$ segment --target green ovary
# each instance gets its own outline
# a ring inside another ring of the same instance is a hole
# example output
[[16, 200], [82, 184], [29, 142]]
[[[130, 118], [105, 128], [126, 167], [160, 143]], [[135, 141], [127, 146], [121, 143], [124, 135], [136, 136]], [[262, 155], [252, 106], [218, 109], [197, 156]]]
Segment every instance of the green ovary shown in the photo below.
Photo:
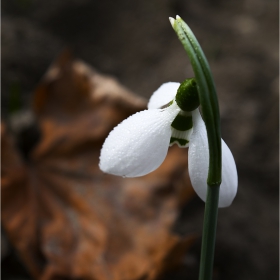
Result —
[[177, 93], [175, 99], [177, 103], [181, 110], [188, 112], [192, 111], [199, 107], [200, 103], [198, 91], [196, 82], [194, 78], [190, 78], [192, 79], [187, 79], [181, 83], [180, 87], [178, 88]]

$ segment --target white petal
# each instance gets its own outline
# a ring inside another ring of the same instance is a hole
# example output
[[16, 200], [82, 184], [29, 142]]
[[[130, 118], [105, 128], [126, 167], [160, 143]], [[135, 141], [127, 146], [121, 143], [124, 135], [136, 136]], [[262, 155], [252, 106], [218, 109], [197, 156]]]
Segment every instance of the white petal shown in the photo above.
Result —
[[149, 101], [148, 105], [148, 109], [155, 109], [160, 108], [165, 105], [167, 104], [175, 98], [177, 91], [180, 85], [180, 83], [173, 82], [170, 82], [162, 84], [155, 92], [154, 92]]
[[[200, 198], [204, 201], [206, 200], [207, 190], [207, 180], [209, 165], [209, 150], [208, 145], [206, 127], [197, 108], [193, 113], [193, 121], [194, 123], [193, 132], [190, 138], [189, 151], [189, 172], [191, 181], [194, 188]], [[237, 176], [237, 172], [235, 162], [232, 154], [228, 147], [222, 139], [222, 182], [220, 188], [219, 207], [225, 207], [229, 206], [232, 202], [236, 194], [237, 190], [238, 181]]]
[[100, 162], [99, 166], [102, 171], [115, 175], [127, 177], [136, 177], [145, 175], [153, 171], [161, 165], [165, 158], [168, 150], [171, 133], [171, 123], [179, 112], [179, 107], [175, 103], [165, 109], [154, 109], [142, 111], [131, 116], [125, 120], [112, 130], [104, 143], [101, 151]]
[[230, 205], [235, 197], [237, 192], [238, 182], [238, 178], [236, 166], [235, 161], [231, 152], [229, 148], [222, 138], [222, 175], [221, 192], [219, 203], [219, 207], [226, 207]]

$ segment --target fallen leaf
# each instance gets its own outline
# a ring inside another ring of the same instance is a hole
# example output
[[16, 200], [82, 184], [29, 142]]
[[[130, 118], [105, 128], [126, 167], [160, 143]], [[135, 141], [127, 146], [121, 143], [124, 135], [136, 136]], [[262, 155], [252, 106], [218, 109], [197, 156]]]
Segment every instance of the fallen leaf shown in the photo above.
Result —
[[171, 148], [166, 159], [160, 168], [144, 177], [136, 178], [123, 178], [102, 173], [98, 166], [100, 151], [103, 142], [111, 129], [128, 116], [146, 108], [146, 101], [127, 90], [111, 77], [101, 75], [84, 63], [73, 59], [68, 53], [64, 53], [50, 68], [34, 93], [33, 106], [41, 133], [41, 139], [29, 155], [28, 161], [23, 160], [5, 125], [1, 127], [2, 147], [2, 222], [9, 238], [34, 278], [43, 280], [64, 279], [126, 280], [139, 279], [154, 279], [167, 269], [179, 263], [187, 248], [193, 241], [193, 236], [179, 237], [171, 231], [180, 211], [180, 206], [188, 201], [193, 194], [187, 171], [187, 149]]

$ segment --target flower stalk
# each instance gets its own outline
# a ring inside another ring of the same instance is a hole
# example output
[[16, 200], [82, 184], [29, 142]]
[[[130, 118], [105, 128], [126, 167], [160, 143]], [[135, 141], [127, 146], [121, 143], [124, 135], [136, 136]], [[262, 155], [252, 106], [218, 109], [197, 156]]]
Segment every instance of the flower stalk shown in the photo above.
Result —
[[177, 15], [176, 19], [170, 18], [171, 25], [177, 34], [190, 59], [194, 72], [197, 84], [202, 114], [206, 127], [209, 146], [209, 168], [207, 182], [208, 183], [202, 239], [202, 244], [200, 264], [199, 280], [208, 280], [212, 279], [212, 275], [214, 256], [216, 233], [216, 229], [218, 213], [219, 191], [221, 180], [222, 163], [221, 144], [220, 121], [219, 106], [215, 86], [209, 65], [205, 56], [196, 38], [191, 30], [185, 22]]

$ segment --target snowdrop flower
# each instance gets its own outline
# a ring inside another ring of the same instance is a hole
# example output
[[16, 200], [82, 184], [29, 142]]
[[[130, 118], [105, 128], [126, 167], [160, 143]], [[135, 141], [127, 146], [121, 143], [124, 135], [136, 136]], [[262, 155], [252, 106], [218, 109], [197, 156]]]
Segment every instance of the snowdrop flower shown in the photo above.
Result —
[[[151, 97], [148, 104], [148, 109], [137, 113], [126, 119], [113, 129], [105, 141], [102, 147], [99, 166], [102, 171], [111, 174], [126, 177], [136, 177], [145, 175], [157, 169], [163, 163], [168, 151], [168, 147], [176, 144], [181, 148], [189, 147], [188, 156], [188, 168], [192, 186], [200, 198], [204, 201], [206, 200], [208, 168], [209, 168], [209, 152], [207, 134], [205, 125], [199, 111], [199, 99], [196, 86], [194, 79], [188, 79], [181, 84], [172, 82], [163, 84]], [[220, 187], [219, 207], [225, 207], [231, 204], [237, 192], [237, 173], [234, 159], [230, 150], [222, 139], [222, 183]]]

